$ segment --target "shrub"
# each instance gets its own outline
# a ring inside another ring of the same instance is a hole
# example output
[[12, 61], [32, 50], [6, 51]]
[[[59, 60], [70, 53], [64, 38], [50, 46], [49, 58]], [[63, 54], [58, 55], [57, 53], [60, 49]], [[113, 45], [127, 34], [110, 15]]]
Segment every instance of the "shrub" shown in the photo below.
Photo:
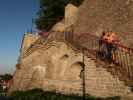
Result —
[[[56, 91], [50, 91], [52, 92], [46, 91], [44, 92], [43, 90], [39, 89], [32, 89], [34, 90], [22, 91], [16, 91], [11, 94], [11, 98], [12, 96], [14, 100], [82, 100], [82, 98], [83, 97], [72, 94], [70, 95], [66, 95], [59, 93], [54, 92]], [[99, 98], [91, 96], [86, 96], [86, 100], [120, 100], [120, 97], [113, 97], [103, 98]]]

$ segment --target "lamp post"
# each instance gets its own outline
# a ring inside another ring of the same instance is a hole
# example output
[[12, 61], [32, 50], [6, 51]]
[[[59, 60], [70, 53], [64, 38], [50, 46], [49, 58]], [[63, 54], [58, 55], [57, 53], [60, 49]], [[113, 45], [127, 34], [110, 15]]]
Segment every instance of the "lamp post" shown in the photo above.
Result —
[[84, 48], [82, 48], [82, 56], [83, 54], [82, 61], [83, 61], [82, 68], [82, 83], [83, 89], [82, 90], [83, 96], [83, 100], [85, 100], [86, 89], [85, 88], [85, 69], [84, 56]]

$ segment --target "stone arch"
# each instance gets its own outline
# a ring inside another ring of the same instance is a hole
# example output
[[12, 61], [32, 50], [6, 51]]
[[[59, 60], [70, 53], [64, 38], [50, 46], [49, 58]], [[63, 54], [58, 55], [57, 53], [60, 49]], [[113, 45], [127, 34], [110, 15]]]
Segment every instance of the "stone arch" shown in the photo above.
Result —
[[83, 63], [79, 61], [80, 62], [76, 62], [72, 64], [69, 68], [66, 73], [67, 79], [74, 80], [80, 80], [81, 79], [81, 75], [82, 67]]
[[56, 66], [56, 74], [58, 78], [63, 78], [64, 74], [65, 71], [68, 65], [69, 61], [68, 62], [69, 58], [69, 55], [67, 54], [63, 54], [58, 60], [58, 64]]
[[61, 58], [60, 56], [60, 60], [65, 60], [70, 56], [68, 54], [64, 54]]
[[46, 71], [46, 75], [45, 78], [48, 79], [53, 79], [54, 75], [54, 71], [55, 65], [49, 60], [47, 63]]
[[45, 79], [46, 72], [46, 68], [47, 67], [43, 66], [37, 65], [39, 66], [35, 66], [33, 69], [30, 83], [30, 85], [29, 83], [30, 87], [36, 88], [40, 88], [42, 84], [44, 77]]

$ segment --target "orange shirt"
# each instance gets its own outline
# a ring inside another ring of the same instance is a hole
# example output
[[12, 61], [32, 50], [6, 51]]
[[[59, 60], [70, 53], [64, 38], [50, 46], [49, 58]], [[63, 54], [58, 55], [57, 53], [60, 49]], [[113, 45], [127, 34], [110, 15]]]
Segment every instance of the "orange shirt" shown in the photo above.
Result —
[[106, 34], [103, 36], [103, 40], [107, 41], [108, 39], [108, 34]]
[[117, 37], [115, 33], [108, 33], [107, 43], [108, 42], [109, 43], [113, 43], [118, 41]]

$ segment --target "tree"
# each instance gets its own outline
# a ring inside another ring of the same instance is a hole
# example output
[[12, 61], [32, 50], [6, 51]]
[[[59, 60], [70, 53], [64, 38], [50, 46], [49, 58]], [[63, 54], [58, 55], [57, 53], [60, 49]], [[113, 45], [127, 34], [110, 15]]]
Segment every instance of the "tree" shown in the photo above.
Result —
[[3, 74], [5, 75], [0, 75], [1, 79], [7, 81], [11, 79], [12, 79], [13, 76], [9, 74]]
[[71, 3], [77, 6], [79, 6], [82, 2], [84, 0], [40, 0], [40, 7], [37, 18], [36, 19], [35, 23], [37, 27], [37, 29], [41, 30], [45, 30], [47, 31], [51, 29], [54, 24], [63, 19], [64, 15], [65, 7], [68, 3]]

